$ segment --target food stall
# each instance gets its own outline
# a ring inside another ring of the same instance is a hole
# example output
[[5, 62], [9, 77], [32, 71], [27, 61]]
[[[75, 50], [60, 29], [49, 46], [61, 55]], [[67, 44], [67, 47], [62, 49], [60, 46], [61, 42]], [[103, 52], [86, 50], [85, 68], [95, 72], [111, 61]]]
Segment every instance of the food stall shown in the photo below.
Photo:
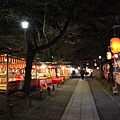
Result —
[[[4, 55], [0, 55], [0, 91], [12, 92], [14, 91], [21, 90], [24, 84], [24, 73], [25, 73], [24, 69], [26, 65], [26, 60], [21, 58], [16, 57], [8, 55], [9, 54], [2, 54]], [[52, 63], [44, 63], [39, 64], [33, 63], [31, 74], [32, 75], [31, 86], [32, 87], [36, 86], [41, 89], [54, 84], [59, 84], [65, 80], [65, 79], [70, 77], [71, 73], [70, 72], [70, 67], [71, 66], [67, 65]], [[58, 77], [55, 76], [57, 75]]]
[[[24, 69], [26, 65], [26, 63], [25, 59], [22, 59], [17, 57], [11, 56], [7, 54], [2, 54], [4, 55], [0, 55], [0, 91], [12, 92], [15, 91], [22, 89], [24, 82]], [[34, 86], [34, 82], [32, 80], [31, 83], [31, 87]]]
[[[46, 68], [45, 66], [47, 75], [49, 73], [52, 79], [53, 84], [60, 84], [61, 82], [65, 82], [63, 81], [71, 76], [70, 69], [71, 66], [69, 65], [65, 65], [65, 63], [61, 64], [56, 63], [52, 62], [50, 63], [46, 63]], [[44, 70], [43, 73], [44, 75]]]
[[39, 65], [41, 64], [34, 64], [32, 67], [32, 81], [33, 79], [36, 86], [37, 87], [40, 89], [42, 89], [53, 84], [51, 76], [48, 70], [49, 69], [47, 69], [45, 64]]
[[[55, 63], [48, 62], [44, 63], [44, 61], [42, 64], [42, 62], [39, 64], [35, 64], [32, 69], [32, 79], [34, 79], [34, 81], [37, 87], [41, 89], [54, 84], [59, 84], [65, 80], [66, 79], [70, 77], [71, 76], [70, 69], [70, 65], [63, 65]], [[57, 75], [58, 77], [55, 76]]]
[[53, 83], [54, 84], [59, 84], [63, 82], [64, 82], [64, 81], [66, 78], [65, 73], [66, 75], [65, 67], [61, 66], [63, 65], [57, 64], [48, 64], [48, 68], [50, 71]]

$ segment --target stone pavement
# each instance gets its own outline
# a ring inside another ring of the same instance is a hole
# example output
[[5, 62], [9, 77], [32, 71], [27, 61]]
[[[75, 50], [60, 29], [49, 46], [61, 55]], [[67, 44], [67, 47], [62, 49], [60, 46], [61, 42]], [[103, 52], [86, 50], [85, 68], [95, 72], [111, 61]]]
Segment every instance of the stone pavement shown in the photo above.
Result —
[[61, 118], [61, 120], [100, 120], [97, 112], [95, 104], [93, 98], [88, 82], [89, 81], [83, 80], [79, 80], [79, 81], [69, 102]]

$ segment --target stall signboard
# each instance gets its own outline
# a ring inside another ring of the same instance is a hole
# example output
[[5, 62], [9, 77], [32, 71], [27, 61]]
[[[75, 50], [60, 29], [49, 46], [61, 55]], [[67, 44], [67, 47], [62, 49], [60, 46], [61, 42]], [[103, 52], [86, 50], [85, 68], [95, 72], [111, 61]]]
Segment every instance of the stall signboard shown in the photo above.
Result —
[[9, 92], [16, 91], [22, 89], [24, 82], [25, 81], [21, 81], [20, 80], [16, 81], [12, 81], [8, 83], [8, 90]]

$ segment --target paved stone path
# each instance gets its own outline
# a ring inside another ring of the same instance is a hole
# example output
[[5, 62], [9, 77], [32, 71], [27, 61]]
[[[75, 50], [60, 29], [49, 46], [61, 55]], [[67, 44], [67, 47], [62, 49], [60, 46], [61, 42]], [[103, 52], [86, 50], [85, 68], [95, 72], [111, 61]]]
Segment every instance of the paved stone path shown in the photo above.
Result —
[[73, 94], [67, 106], [61, 119], [62, 120], [99, 120], [99, 118], [96, 108], [91, 92], [89, 86], [88, 81], [83, 80], [79, 80], [78, 85], [77, 83], [76, 89], [75, 89]]

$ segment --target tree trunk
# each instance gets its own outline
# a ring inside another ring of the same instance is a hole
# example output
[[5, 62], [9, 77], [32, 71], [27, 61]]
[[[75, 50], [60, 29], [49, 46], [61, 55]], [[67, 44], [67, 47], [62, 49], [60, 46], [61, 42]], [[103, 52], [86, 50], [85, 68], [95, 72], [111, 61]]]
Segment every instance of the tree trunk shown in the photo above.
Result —
[[27, 94], [28, 96], [30, 94], [30, 90], [31, 80], [31, 75], [32, 65], [34, 56], [35, 55], [31, 54], [27, 56], [26, 64], [25, 71], [25, 76], [24, 81], [23, 92]]
[[32, 64], [34, 59], [34, 57], [36, 53], [34, 48], [33, 50], [33, 45], [29, 42], [27, 55], [26, 58], [26, 62], [25, 73], [24, 84], [23, 89], [22, 89], [25, 94], [29, 95], [30, 93], [31, 77]]
[[55, 70], [56, 76], [58, 79], [57, 69], [56, 67]]

